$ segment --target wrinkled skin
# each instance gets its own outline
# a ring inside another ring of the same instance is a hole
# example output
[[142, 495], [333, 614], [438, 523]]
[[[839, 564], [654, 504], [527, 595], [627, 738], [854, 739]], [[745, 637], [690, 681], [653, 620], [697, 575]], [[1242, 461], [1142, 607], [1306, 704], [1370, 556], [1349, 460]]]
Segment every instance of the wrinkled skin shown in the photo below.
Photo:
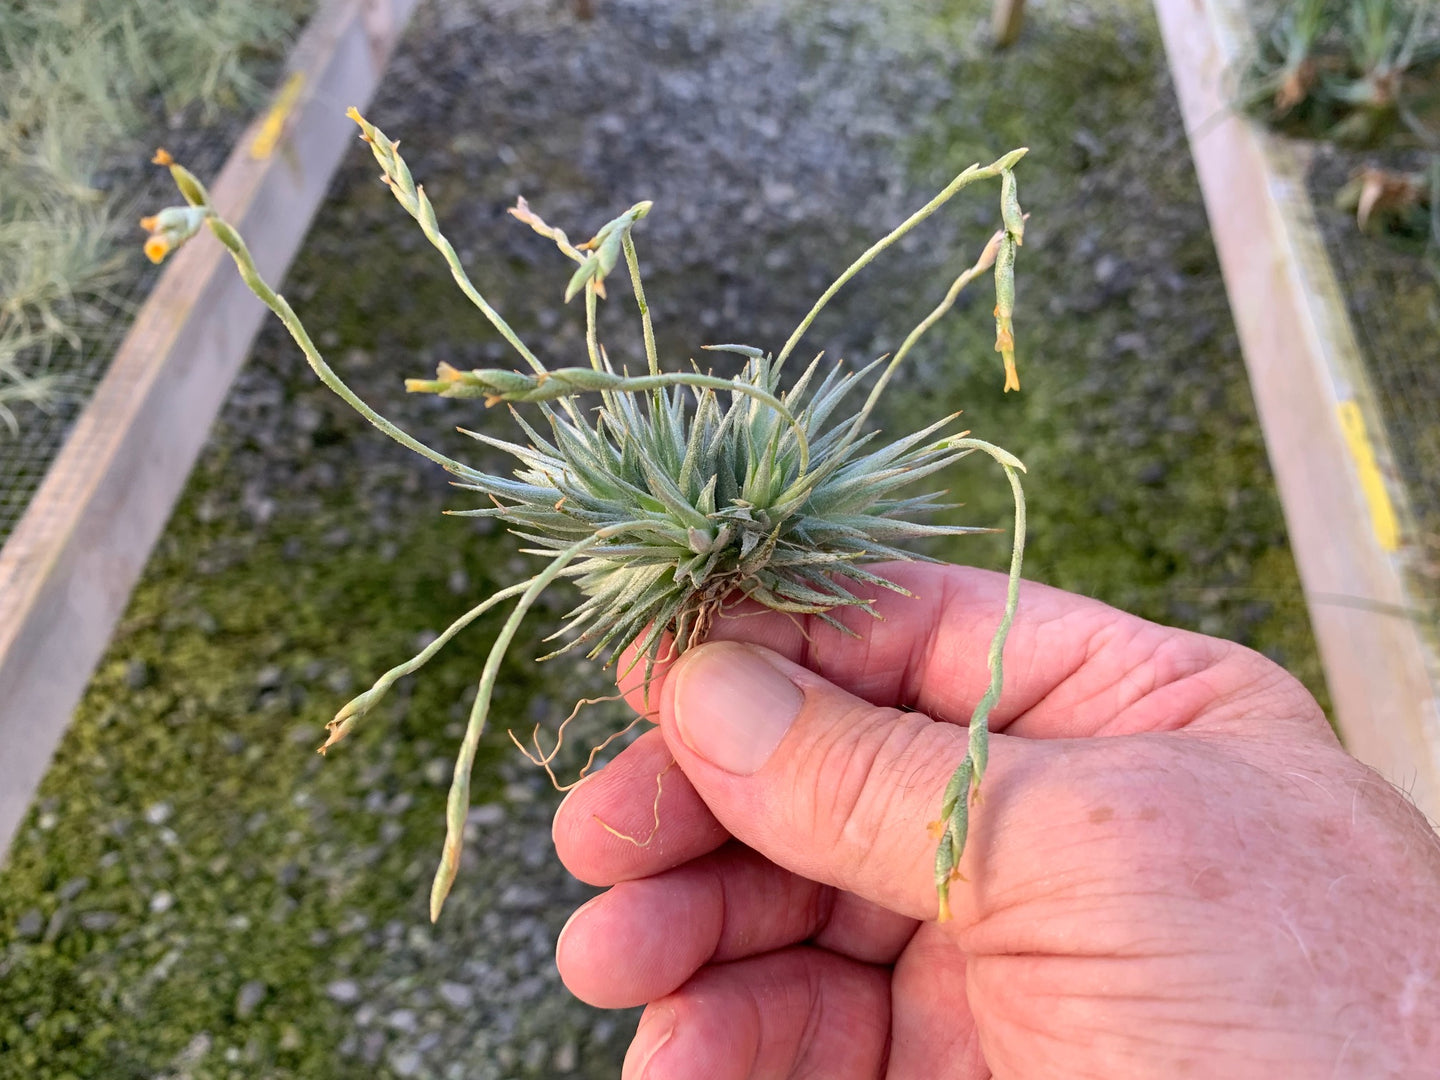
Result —
[[[1061, 1077], [1440, 1077], [1440, 842], [1402, 794], [1342, 751], [1312, 698], [1279, 667], [1241, 646], [1148, 623], [1089, 600], [1027, 583], [1006, 655], [1006, 689], [991, 723], [996, 733], [948, 923], [937, 923], [930, 821], [965, 746], [964, 723], [986, 686], [985, 651], [1004, 598], [1002, 577], [964, 568], [895, 564], [881, 570], [917, 596], [874, 595], [883, 623], [849, 610], [858, 639], [770, 612], [718, 619], [707, 643], [662, 670], [648, 692], [660, 724], [571, 794], [555, 818], [556, 849], [574, 875], [610, 889], [575, 913], [558, 942], [559, 970], [574, 994], [600, 1007], [647, 1006], [625, 1064], [625, 1080]], [[789, 728], [753, 718], [799, 708]], [[625, 686], [638, 709], [643, 703], [632, 676]], [[604, 829], [645, 837], [644, 847]]]

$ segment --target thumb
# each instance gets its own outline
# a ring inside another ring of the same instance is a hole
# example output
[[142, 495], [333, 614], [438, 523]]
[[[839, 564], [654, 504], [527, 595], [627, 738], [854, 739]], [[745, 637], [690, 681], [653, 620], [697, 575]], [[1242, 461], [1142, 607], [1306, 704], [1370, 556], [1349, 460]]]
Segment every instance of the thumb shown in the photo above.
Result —
[[936, 842], [927, 825], [938, 816], [946, 783], [966, 753], [966, 730], [910, 712], [874, 706], [765, 648], [731, 642], [714, 642], [686, 651], [667, 675], [660, 702], [662, 729], [677, 763], [714, 815], [736, 838], [792, 872], [848, 891], [912, 918], [932, 919], [938, 911], [933, 878]]

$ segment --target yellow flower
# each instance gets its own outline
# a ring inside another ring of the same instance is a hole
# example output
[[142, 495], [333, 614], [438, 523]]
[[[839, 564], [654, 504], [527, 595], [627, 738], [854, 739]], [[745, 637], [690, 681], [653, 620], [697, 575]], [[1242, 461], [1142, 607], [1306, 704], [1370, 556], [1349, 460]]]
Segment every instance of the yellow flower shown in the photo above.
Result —
[[139, 225], [150, 233], [144, 245], [144, 253], [154, 263], [160, 263], [171, 251], [176, 249], [197, 232], [211, 212], [206, 208], [198, 206], [168, 207], [155, 215], [142, 218]]

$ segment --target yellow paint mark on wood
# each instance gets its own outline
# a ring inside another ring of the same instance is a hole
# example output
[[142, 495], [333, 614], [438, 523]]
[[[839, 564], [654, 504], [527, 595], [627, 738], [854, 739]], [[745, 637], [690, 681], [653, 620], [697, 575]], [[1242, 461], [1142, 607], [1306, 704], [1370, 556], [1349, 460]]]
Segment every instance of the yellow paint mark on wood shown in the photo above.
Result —
[[1357, 469], [1361, 487], [1369, 509], [1373, 531], [1383, 550], [1394, 553], [1399, 547], [1399, 526], [1397, 516], [1374, 452], [1362, 412], [1354, 401], [1343, 401], [1338, 406], [1339, 418], [1349, 451]]
[[285, 124], [298, 102], [305, 83], [305, 75], [297, 71], [290, 75], [276, 97], [251, 145], [250, 152], [253, 159], [266, 160], [272, 155], [284, 132]]

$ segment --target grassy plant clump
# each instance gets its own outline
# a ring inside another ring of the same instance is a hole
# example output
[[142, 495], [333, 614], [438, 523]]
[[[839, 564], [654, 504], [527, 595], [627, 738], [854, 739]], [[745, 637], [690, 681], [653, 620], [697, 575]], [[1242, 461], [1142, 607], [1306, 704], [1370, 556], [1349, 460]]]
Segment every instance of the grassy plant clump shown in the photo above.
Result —
[[1336, 197], [1337, 204], [1354, 213], [1362, 229], [1382, 224], [1395, 233], [1429, 241], [1432, 266], [1440, 273], [1440, 17], [1430, 0], [1286, 0], [1265, 25], [1243, 83], [1242, 98], [1249, 109], [1286, 132], [1363, 149], [1394, 148], [1428, 151], [1429, 168], [1399, 171], [1368, 165], [1359, 169]]
[[110, 293], [124, 273], [117, 246], [117, 209], [103, 189], [100, 171], [160, 114], [173, 117], [194, 110], [203, 118], [260, 100], [263, 89], [252, 70], [254, 57], [284, 40], [307, 5], [303, 0], [106, 0], [9, 0], [0, 7], [0, 420], [15, 431], [15, 419], [7, 404], [23, 400], [42, 404], [65, 388], [59, 376], [45, 374], [57, 348], [79, 349], [83, 329], [94, 325], [115, 302]]
[[[524, 361], [524, 370], [460, 370], [442, 364], [434, 380], [409, 380], [408, 390], [509, 404], [524, 443], [468, 433], [519, 461], [513, 477], [490, 476], [418, 442], [363, 403], [327, 365], [287, 301], [261, 279], [243, 239], [215, 212], [203, 183], [161, 151], [155, 159], [169, 168], [186, 202], [145, 219], [147, 254], [157, 262], [206, 226], [230, 250], [248, 286], [277, 313], [323, 381], [385, 434], [448, 470], [459, 487], [483, 495], [486, 504], [457, 514], [501, 519], [546, 563], [540, 572], [481, 601], [412, 659], [393, 668], [337, 713], [322, 751], [339, 742], [399, 679], [417, 670], [468, 624], [505, 599], [516, 602], [487, 658], [455, 767], [447, 805], [447, 835], [431, 894], [431, 917], [436, 919], [457, 874], [474, 760], [503, 658], [525, 614], [544, 590], [561, 578], [575, 582], [583, 597], [553, 637], [565, 640], [556, 653], [576, 649], [613, 662], [629, 649], [648, 680], [655, 665], [703, 640], [717, 614], [744, 598], [781, 612], [813, 616], [852, 634], [831, 612], [845, 605], [870, 610], [848, 587], [856, 582], [905, 592], [861, 564], [870, 560], [919, 557], [900, 546], [925, 537], [989, 531], [917, 520], [945, 508], [939, 493], [911, 493], [911, 486], [977, 450], [1001, 464], [1017, 508], [1009, 593], [989, 654], [990, 687], [970, 720], [968, 749], [943, 797], [935, 871], [940, 917], [948, 917], [948, 893], [965, 846], [969, 804], [981, 782], [987, 757], [987, 716], [1001, 693], [1003, 644], [1016, 606], [1025, 518], [1018, 459], [964, 432], [943, 434], [953, 415], [883, 447], [865, 426], [896, 368], [975, 277], [994, 269], [996, 349], [1002, 355], [1007, 389], [1018, 388], [1013, 336], [1014, 260], [1025, 230], [1013, 169], [1024, 150], [966, 169], [938, 195], [865, 252], [826, 290], [775, 355], [743, 344], [709, 347], [744, 358], [737, 376], [661, 368], [632, 233], [652, 205], [639, 202], [579, 246], [520, 201], [510, 213], [550, 240], [576, 265], [564, 296], [584, 295], [588, 367], [548, 368], [473, 285], [392, 140], [351, 110], [394, 195], [448, 262], [456, 282]], [[847, 281], [966, 186], [983, 179], [1000, 179], [1000, 228], [894, 353], [850, 374], [818, 357], [786, 383], [784, 367], [815, 318]], [[633, 375], [614, 364], [597, 337], [597, 307], [623, 258], [637, 305], [644, 339], [645, 373]], [[835, 420], [840, 404], [874, 371], [880, 371], [859, 409]], [[533, 403], [542, 423], [530, 423], [514, 403]], [[599, 395], [598, 410], [581, 407], [585, 394]]]
[[1362, 147], [1392, 141], [1435, 148], [1440, 134], [1434, 123], [1440, 116], [1440, 100], [1435, 99], [1440, 73], [1440, 20], [1429, 0], [1287, 0], [1260, 34], [1258, 47], [1246, 77], [1245, 102], [1268, 118], [1291, 129]]

